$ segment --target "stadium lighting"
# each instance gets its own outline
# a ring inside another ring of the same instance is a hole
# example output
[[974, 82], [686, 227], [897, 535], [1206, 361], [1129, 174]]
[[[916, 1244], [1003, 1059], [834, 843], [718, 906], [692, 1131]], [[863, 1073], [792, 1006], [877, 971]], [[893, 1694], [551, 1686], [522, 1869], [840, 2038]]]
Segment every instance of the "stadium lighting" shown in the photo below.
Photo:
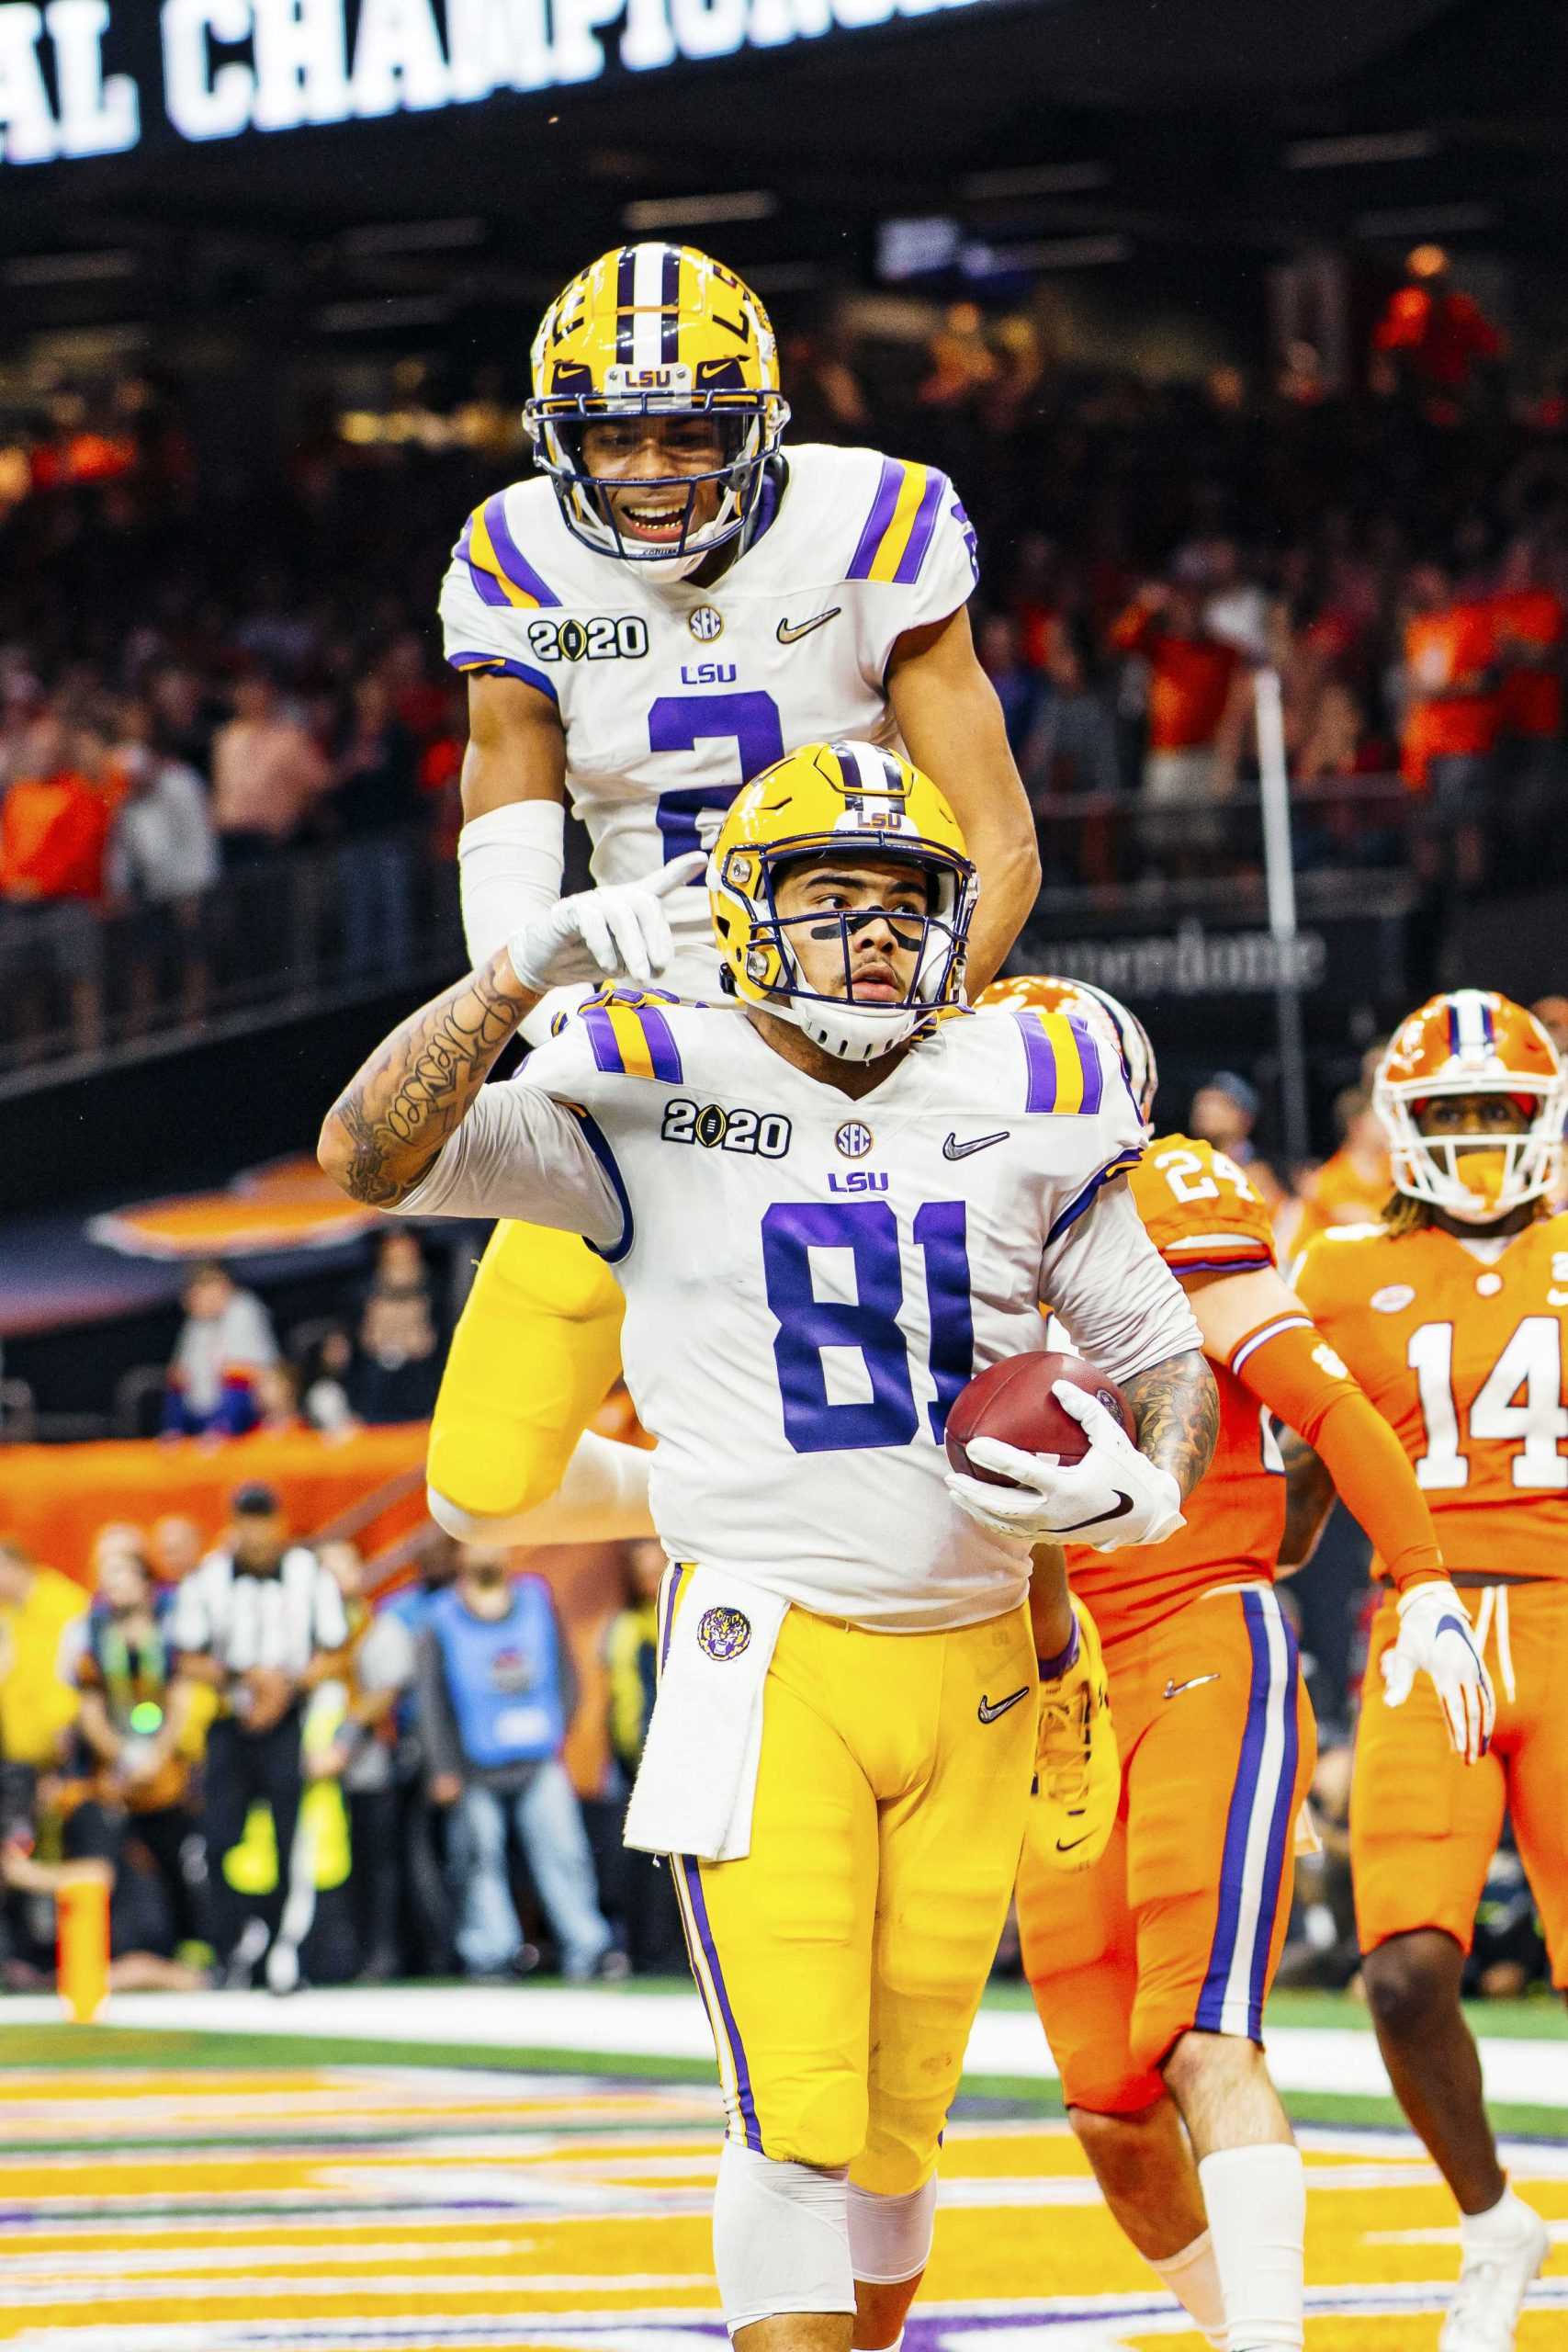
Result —
[[770, 191], [754, 190], [679, 198], [667, 198], [636, 200], [625, 206], [622, 215], [623, 226], [635, 235], [655, 233], [682, 225], [695, 226], [761, 220], [775, 216], [780, 208], [778, 197]]
[[1293, 170], [1325, 169], [1424, 160], [1438, 152], [1439, 141], [1435, 134], [1426, 131], [1326, 137], [1297, 141], [1286, 146], [1283, 156], [1285, 167]]

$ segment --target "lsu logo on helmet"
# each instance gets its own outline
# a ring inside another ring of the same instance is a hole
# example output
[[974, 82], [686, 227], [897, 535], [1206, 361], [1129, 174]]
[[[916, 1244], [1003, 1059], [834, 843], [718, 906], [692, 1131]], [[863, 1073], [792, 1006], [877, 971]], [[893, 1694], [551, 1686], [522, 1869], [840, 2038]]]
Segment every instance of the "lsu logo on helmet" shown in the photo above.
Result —
[[[765, 461], [777, 447], [789, 413], [779, 385], [775, 338], [765, 308], [740, 277], [695, 248], [651, 242], [614, 248], [576, 276], [547, 308], [532, 348], [533, 395], [523, 412], [538, 465], [551, 479], [566, 526], [585, 546], [619, 560], [660, 563], [671, 571], [686, 571], [747, 526], [761, 493]], [[593, 465], [592, 425], [637, 418], [700, 419], [711, 427], [711, 459], [697, 470], [617, 477], [619, 484], [682, 494], [683, 505], [670, 510], [680, 529], [646, 545], [625, 528]]]

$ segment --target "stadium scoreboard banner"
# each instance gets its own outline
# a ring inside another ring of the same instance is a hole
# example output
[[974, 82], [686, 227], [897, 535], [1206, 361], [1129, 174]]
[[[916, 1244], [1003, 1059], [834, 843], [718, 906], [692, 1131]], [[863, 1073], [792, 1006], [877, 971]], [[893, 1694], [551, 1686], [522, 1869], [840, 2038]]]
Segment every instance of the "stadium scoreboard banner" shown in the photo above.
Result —
[[0, 164], [17, 166], [129, 153], [153, 138], [197, 143], [474, 105], [502, 92], [536, 92], [788, 46], [972, 7], [990, 9], [1001, 0], [0, 0]]

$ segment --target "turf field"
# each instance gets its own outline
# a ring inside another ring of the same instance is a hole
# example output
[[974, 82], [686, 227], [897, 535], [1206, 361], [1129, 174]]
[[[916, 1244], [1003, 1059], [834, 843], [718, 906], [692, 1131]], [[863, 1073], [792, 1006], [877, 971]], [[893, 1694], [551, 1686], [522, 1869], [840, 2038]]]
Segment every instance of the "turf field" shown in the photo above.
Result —
[[[687, 2028], [703, 2020], [688, 1988], [590, 1994], [427, 1988], [265, 1998], [125, 1998], [107, 2027], [61, 2027], [45, 2001], [0, 2006], [8, 2130], [0, 2171], [7, 2252], [0, 2279], [0, 2343], [15, 2352], [426, 2352], [468, 2346], [497, 2352], [701, 2352], [722, 2340], [709, 2274], [707, 2207], [716, 2154], [717, 2100]], [[942, 2218], [908, 2352], [1201, 2352], [1105, 2215], [1033, 2054], [1032, 2019], [1005, 1990], [987, 2005], [945, 2150]], [[1309, 2170], [1309, 2352], [1432, 2352], [1458, 2242], [1447, 2196], [1377, 2090], [1375, 2047], [1346, 2004], [1281, 1996], [1269, 2013], [1278, 2064], [1303, 2127]], [[1520, 2331], [1520, 2352], [1558, 2352], [1568, 2340], [1568, 2031], [1551, 2006], [1482, 2012], [1490, 2080], [1540, 2093], [1503, 2106], [1516, 2181], [1552, 2221], [1559, 2244]]]

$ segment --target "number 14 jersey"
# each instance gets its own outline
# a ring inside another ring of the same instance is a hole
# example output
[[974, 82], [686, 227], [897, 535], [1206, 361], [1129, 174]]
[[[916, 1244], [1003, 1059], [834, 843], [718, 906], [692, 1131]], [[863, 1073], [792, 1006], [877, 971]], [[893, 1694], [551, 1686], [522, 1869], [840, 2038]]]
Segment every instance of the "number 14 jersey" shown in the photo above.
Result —
[[1430, 1505], [1446, 1565], [1452, 1571], [1483, 1569], [1532, 1577], [1568, 1577], [1568, 1405], [1564, 1398], [1564, 1336], [1568, 1324], [1568, 1213], [1537, 1220], [1497, 1250], [1481, 1250], [1436, 1227], [1396, 1236], [1371, 1227], [1330, 1231], [1311, 1244], [1296, 1272], [1293, 1286], [1316, 1324], [1403, 1442]]
[[[495, 493], [468, 519], [440, 594], [447, 660], [461, 672], [514, 676], [552, 699], [561, 714], [570, 804], [591, 833], [592, 877], [602, 886], [640, 880], [676, 854], [709, 845], [739, 785], [801, 743], [845, 736], [897, 744], [885, 679], [895, 641], [907, 630], [950, 616], [967, 602], [977, 575], [974, 534], [951, 482], [937, 469], [864, 449], [810, 445], [790, 447], [767, 479], [743, 550], [711, 584], [653, 580], [647, 566], [594, 553], [568, 532], [547, 479], [529, 480]], [[692, 888], [671, 904], [680, 965], [666, 978], [670, 986], [697, 994], [713, 986], [713, 947], [705, 893]]]

